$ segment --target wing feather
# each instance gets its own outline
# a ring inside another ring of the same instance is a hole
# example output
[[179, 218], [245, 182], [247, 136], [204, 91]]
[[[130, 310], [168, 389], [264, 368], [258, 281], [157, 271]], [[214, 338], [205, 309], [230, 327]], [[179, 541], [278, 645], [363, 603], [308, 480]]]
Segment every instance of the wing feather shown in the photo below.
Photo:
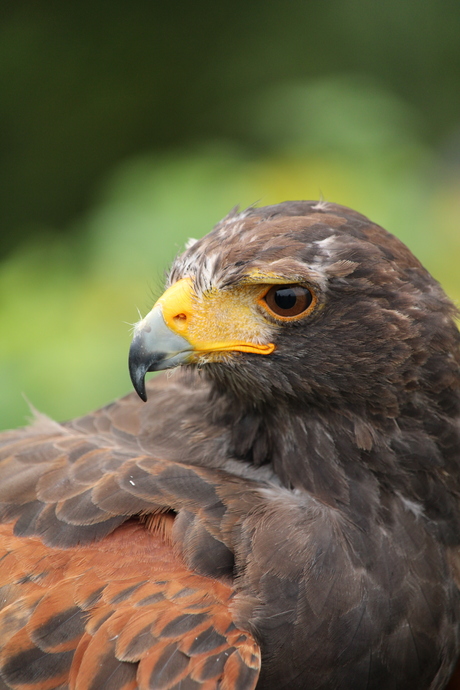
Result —
[[[233, 590], [229, 585], [189, 572], [167, 536], [171, 531], [168, 525], [161, 527], [158, 522], [173, 522], [172, 515], [158, 516], [153, 530], [146, 523], [130, 520], [98, 543], [82, 544], [64, 549], [49, 546], [37, 537], [22, 538], [15, 535], [11, 524], [0, 525], [0, 538], [3, 548], [1, 575], [2, 588], [11, 588], [12, 596], [6, 599], [0, 614], [0, 676], [6, 687], [21, 690], [49, 690], [62, 687], [71, 690], [122, 690], [171, 689], [176, 686], [218, 689], [228, 676], [226, 688], [248, 690], [255, 687], [260, 667], [259, 649], [252, 637], [235, 626], [232, 611]], [[249, 669], [242, 684], [235, 675], [235, 664]]]

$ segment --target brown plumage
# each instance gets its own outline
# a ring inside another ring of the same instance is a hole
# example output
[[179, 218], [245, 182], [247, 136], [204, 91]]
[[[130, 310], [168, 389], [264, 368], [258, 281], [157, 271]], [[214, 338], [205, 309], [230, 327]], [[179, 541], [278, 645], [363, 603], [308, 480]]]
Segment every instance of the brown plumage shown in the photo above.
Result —
[[[364, 688], [433, 690], [446, 687], [459, 652], [460, 514], [460, 341], [453, 307], [440, 288], [404, 245], [360, 214], [337, 205], [312, 202], [291, 202], [232, 214], [175, 260], [164, 296], [136, 328], [129, 359], [133, 384], [145, 403], [133, 393], [88, 416], [60, 425], [38, 414], [32, 427], [2, 434], [0, 448], [0, 688], [80, 690], [207, 690]], [[183, 365], [172, 376], [160, 375], [144, 387], [145, 372]]]

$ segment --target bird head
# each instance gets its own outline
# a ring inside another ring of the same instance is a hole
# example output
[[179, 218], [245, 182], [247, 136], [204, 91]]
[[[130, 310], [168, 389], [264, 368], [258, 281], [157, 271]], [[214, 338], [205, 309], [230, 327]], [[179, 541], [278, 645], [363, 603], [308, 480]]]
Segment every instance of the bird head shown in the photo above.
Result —
[[192, 243], [173, 263], [166, 290], [148, 315], [137, 324], [130, 352], [130, 372], [134, 387], [142, 399], [146, 399], [144, 380], [146, 372], [172, 368], [181, 365], [197, 368], [218, 387], [255, 405], [289, 401], [299, 406], [333, 407], [363, 410], [370, 414], [396, 417], [404, 405], [416, 405], [421, 398], [436, 391], [453, 404], [451, 396], [441, 393], [459, 386], [459, 335], [453, 319], [456, 311], [437, 283], [401, 241], [363, 216], [343, 206], [321, 202], [299, 201], [229, 213], [206, 237]]

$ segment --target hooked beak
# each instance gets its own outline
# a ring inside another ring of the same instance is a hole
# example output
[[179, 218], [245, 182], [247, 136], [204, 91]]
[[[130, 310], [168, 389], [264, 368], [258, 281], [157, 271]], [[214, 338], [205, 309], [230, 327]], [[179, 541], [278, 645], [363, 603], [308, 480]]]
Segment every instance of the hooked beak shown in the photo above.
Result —
[[186, 339], [172, 331], [167, 325], [164, 319], [161, 305], [157, 304], [152, 310], [136, 327], [135, 334], [129, 350], [129, 371], [132, 383], [140, 398], [145, 402], [147, 399], [145, 387], [145, 376], [148, 371], [157, 371], [171, 368], [186, 362], [194, 350]]
[[261, 338], [256, 332], [251, 307], [242, 303], [238, 295], [219, 292], [203, 297], [197, 297], [191, 278], [183, 278], [172, 285], [157, 302], [149, 314], [136, 325], [129, 355], [129, 371], [134, 388], [142, 400], [146, 401], [145, 374], [149, 371], [158, 371], [197, 361], [204, 355], [218, 357], [220, 353], [234, 351], [268, 355], [276, 348], [272, 343], [265, 344], [260, 342]]

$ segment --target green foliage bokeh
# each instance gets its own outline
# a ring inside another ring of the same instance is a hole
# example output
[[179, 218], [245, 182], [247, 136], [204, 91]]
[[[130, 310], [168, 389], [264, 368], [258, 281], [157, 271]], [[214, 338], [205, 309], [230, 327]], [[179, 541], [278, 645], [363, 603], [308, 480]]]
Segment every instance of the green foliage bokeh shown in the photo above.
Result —
[[[400, 237], [433, 273], [454, 300], [460, 300], [460, 166], [453, 143], [447, 147], [427, 136], [426, 112], [386, 86], [364, 66], [360, 73], [344, 73], [340, 68], [340, 54], [327, 74], [283, 76], [242, 94], [232, 108], [233, 131], [199, 127], [187, 138], [161, 146], [143, 145], [120, 156], [91, 183], [90, 201], [74, 212], [65, 214], [57, 231], [51, 215], [36, 214], [34, 222], [29, 221], [21, 239], [11, 244], [0, 266], [0, 429], [23, 424], [29, 412], [25, 397], [40, 410], [59, 420], [82, 414], [131, 390], [126, 367], [131, 325], [150, 308], [162, 289], [165, 270], [188, 238], [202, 236], [235, 205], [270, 204], [289, 199], [321, 198], [352, 206]], [[56, 194], [62, 184], [56, 171]], [[113, 94], [114, 107], [121, 106]]]

